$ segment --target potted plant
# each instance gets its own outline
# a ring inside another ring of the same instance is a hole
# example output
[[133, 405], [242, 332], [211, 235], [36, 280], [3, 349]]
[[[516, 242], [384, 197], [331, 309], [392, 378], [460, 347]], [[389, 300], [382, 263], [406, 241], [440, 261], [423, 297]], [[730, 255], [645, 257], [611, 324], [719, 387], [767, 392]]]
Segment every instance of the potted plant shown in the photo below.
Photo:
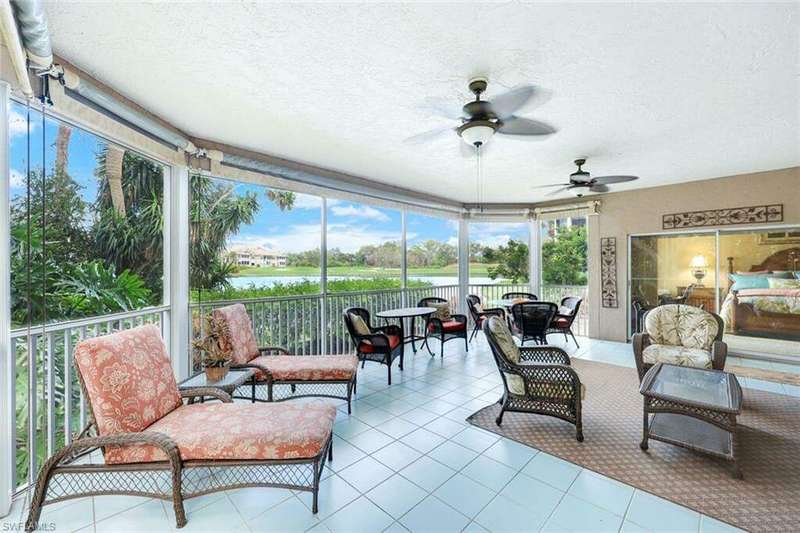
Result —
[[202, 354], [203, 365], [208, 382], [215, 382], [224, 378], [228, 374], [230, 360], [228, 346], [229, 329], [225, 320], [218, 320], [209, 315], [204, 318], [204, 335], [200, 338], [193, 341], [193, 347]]

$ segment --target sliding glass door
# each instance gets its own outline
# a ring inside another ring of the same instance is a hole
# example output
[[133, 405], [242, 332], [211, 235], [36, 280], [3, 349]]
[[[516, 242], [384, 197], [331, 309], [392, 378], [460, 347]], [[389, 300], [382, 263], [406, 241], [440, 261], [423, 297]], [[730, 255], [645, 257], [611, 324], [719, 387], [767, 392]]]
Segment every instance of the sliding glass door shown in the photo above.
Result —
[[635, 236], [630, 236], [630, 333], [642, 330], [642, 315], [652, 307], [667, 303], [678, 303], [697, 306], [719, 314], [725, 324], [725, 339], [732, 352], [800, 357], [800, 227], [745, 229]]

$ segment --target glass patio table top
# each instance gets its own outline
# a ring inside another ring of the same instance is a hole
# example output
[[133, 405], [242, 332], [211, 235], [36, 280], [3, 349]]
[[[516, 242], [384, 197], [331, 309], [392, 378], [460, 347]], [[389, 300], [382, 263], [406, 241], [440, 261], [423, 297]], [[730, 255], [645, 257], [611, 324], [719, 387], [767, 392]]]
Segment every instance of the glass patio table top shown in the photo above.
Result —
[[497, 299], [488, 301], [489, 306], [493, 308], [503, 307], [505, 308], [509, 308], [518, 303], [538, 302], [539, 300], [526, 299], [520, 298], [514, 298], [512, 299]]
[[655, 375], [650, 379], [646, 376], [641, 389], [641, 394], [661, 399], [696, 405], [719, 411], [737, 413], [741, 411], [741, 389], [734, 375], [723, 371], [673, 365], [662, 363], [659, 369], [653, 369]]

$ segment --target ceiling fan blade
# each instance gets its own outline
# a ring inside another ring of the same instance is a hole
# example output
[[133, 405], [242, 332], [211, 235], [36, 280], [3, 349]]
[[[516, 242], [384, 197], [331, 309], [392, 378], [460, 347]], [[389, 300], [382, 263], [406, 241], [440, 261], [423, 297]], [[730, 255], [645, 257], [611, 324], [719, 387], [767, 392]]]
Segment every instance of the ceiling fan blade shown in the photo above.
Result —
[[455, 132], [455, 128], [451, 126], [443, 126], [407, 138], [402, 141], [406, 144], [410, 144], [414, 145], [426, 143], [435, 139], [447, 132]]
[[545, 123], [526, 118], [513, 116], [506, 119], [502, 120], [502, 125], [498, 128], [497, 133], [515, 136], [543, 136], [550, 135], [556, 132], [556, 129]]
[[537, 90], [533, 85], [523, 85], [514, 88], [491, 99], [490, 104], [491, 109], [500, 120], [511, 116], [515, 112], [529, 102]]
[[572, 188], [571, 184], [570, 186], [565, 186], [563, 187], [547, 193], [546, 196], [552, 196], [560, 193], [570, 189]]
[[573, 184], [569, 183], [564, 183], [560, 184], [555, 184], [541, 185], [532, 187], [532, 189], [548, 188], [553, 187], [568, 187]]
[[609, 176], [604, 176], [594, 177], [592, 180], [593, 183], [598, 184], [608, 184], [628, 182], [633, 181], [639, 178], [636, 176], [624, 175], [613, 175]]
[[462, 107], [455, 98], [426, 97], [419, 106], [419, 108], [430, 114], [456, 120], [460, 119], [465, 117]]
[[609, 191], [610, 190], [608, 186], [604, 184], [596, 184], [598, 183], [591, 185], [589, 189], [591, 192], [598, 193], [604, 193]]

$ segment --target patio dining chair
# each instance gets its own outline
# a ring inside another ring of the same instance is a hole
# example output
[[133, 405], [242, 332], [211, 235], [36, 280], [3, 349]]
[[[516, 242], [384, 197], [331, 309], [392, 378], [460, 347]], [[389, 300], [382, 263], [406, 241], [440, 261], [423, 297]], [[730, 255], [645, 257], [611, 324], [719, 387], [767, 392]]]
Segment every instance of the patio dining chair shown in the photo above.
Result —
[[[75, 348], [74, 359], [87, 407], [89, 423], [83, 431], [46, 461], [39, 472], [26, 525], [26, 532], [37, 529], [42, 506], [78, 497], [109, 495], [145, 496], [172, 501], [178, 529], [187, 523], [183, 501], [188, 498], [243, 487], [279, 487], [312, 492], [312, 512], [317, 513], [319, 485], [326, 459], [332, 460], [332, 429], [336, 414], [335, 406], [328, 404], [267, 404], [233, 403], [229, 395], [216, 388], [202, 388], [179, 391], [165, 344], [156, 325], [147, 325], [82, 341]], [[83, 463], [75, 460], [97, 449], [102, 451], [104, 463]], [[184, 404], [183, 399], [213, 397], [221, 402]]]
[[510, 322], [512, 334], [524, 345], [527, 341], [532, 340], [538, 344], [547, 344], [546, 335], [551, 326], [551, 323], [557, 312], [558, 308], [555, 303], [549, 302], [525, 302], [516, 304], [511, 307], [510, 318]]
[[571, 328], [578, 315], [582, 301], [580, 297], [563, 297], [556, 313], [551, 323], [548, 333], [563, 333], [566, 341], [568, 341], [568, 334], [579, 349], [580, 347]]
[[508, 300], [515, 299], [525, 299], [531, 301], [535, 301], [539, 299], [536, 294], [525, 292], [507, 292], [502, 295], [501, 299]]
[[228, 338], [226, 343], [232, 358], [231, 368], [250, 368], [254, 370], [254, 377], [243, 386], [248, 387], [256, 386], [256, 390], [266, 388], [266, 395], [248, 397], [253, 401], [278, 401], [303, 397], [326, 397], [346, 400], [350, 414], [352, 395], [356, 388], [358, 360], [354, 355], [293, 355], [284, 347], [258, 347], [251, 320], [243, 304], [234, 304], [212, 310], [213, 317], [227, 324]]
[[388, 382], [391, 386], [391, 366], [394, 360], [399, 358], [399, 370], [403, 370], [404, 345], [402, 329], [398, 325], [372, 326], [369, 311], [363, 308], [353, 307], [346, 309], [343, 313], [344, 321], [356, 349], [357, 357], [363, 367], [368, 360], [387, 365]]
[[560, 348], [549, 346], [517, 347], [505, 320], [495, 316], [485, 320], [482, 327], [490, 347], [502, 379], [504, 391], [500, 401], [501, 409], [495, 421], [498, 426], [502, 424], [504, 413], [512, 412], [539, 414], [558, 418], [575, 425], [576, 439], [580, 442], [584, 441], [582, 421], [582, 402], [585, 390], [576, 371], [570, 365], [571, 361], [566, 352]]
[[429, 297], [421, 299], [418, 303], [418, 307], [432, 307], [437, 309], [437, 313], [435, 313], [428, 318], [425, 325], [425, 344], [431, 356], [434, 355], [430, 347], [429, 338], [437, 338], [440, 342], [440, 357], [443, 357], [444, 351], [444, 345], [446, 341], [463, 338], [466, 351], [469, 351], [467, 333], [467, 316], [460, 314], [451, 314], [449, 308], [449, 304], [448, 300], [438, 297]]
[[498, 316], [505, 319], [505, 310], [501, 308], [483, 308], [480, 297], [476, 295], [467, 295], [466, 300], [467, 306], [471, 317], [473, 321], [474, 327], [469, 337], [468, 342], [471, 342], [480, 329], [483, 323], [489, 316]]

